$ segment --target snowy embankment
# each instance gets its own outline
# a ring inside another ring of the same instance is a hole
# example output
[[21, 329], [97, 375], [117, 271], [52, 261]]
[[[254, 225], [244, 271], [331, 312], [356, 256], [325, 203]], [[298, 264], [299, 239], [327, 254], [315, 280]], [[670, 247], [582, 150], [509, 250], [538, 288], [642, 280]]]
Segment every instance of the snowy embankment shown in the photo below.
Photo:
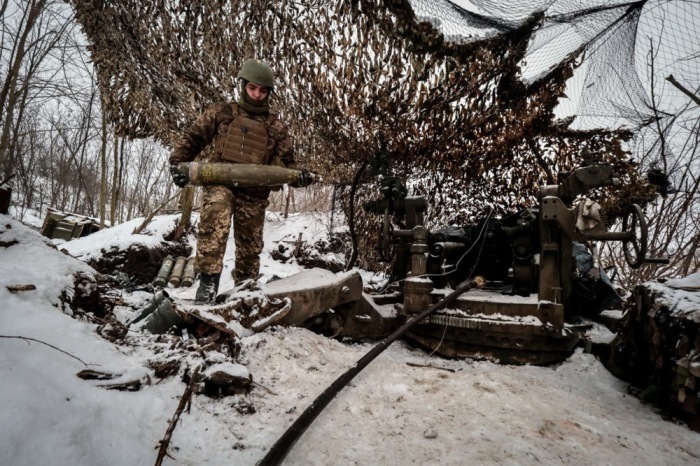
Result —
[[[626, 385], [609, 374], [592, 355], [578, 352], [557, 367], [502, 366], [488, 362], [441, 360], [398, 341], [374, 361], [328, 406], [292, 450], [285, 464], [632, 464], [696, 464], [700, 459], [700, 436], [681, 425], [664, 420], [652, 409], [626, 393]], [[95, 325], [72, 317], [62, 310], [60, 294], [73, 286], [72, 273], [91, 270], [84, 263], [51, 248], [46, 240], [9, 217], [0, 216], [0, 427], [0, 464], [123, 465], [154, 464], [158, 446], [186, 386], [177, 375], [158, 381], [145, 363], [153, 354], [152, 335], [129, 335], [130, 345], [116, 345], [98, 336]], [[346, 344], [297, 328], [274, 328], [243, 338], [239, 362], [248, 368], [255, 382], [250, 393], [215, 399], [196, 394], [189, 412], [184, 412], [175, 430], [165, 464], [255, 464], [286, 428], [328, 385], [370, 349], [372, 342]], [[300, 269], [296, 263], [280, 264], [270, 260], [269, 251], [280, 238], [295, 239], [291, 231], [308, 223], [307, 230], [318, 222], [294, 218], [291, 228], [280, 218], [268, 218], [263, 271], [269, 275], [289, 275]], [[87, 367], [145, 381], [140, 391], [124, 392], [100, 388], [104, 382], [82, 380], [75, 375]], [[106, 246], [102, 241], [134, 241], [127, 226], [120, 232], [118, 226], [69, 245], [86, 256]], [[11, 292], [7, 287], [34, 284], [37, 289]], [[159, 235], [156, 221], [150, 234]]]

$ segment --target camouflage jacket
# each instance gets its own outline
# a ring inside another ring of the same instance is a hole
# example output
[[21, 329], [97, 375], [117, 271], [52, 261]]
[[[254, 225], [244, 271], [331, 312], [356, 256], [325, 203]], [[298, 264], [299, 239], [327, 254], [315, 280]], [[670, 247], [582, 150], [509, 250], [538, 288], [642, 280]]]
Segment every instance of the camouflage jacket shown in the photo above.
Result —
[[[234, 114], [231, 103], [220, 102], [212, 105], [203, 112], [192, 126], [187, 129], [179, 139], [171, 153], [169, 160], [170, 164], [192, 161], [203, 150], [213, 142], [215, 151], [215, 161], [219, 161], [227, 130], [234, 118]], [[295, 168], [294, 152], [288, 134], [287, 126], [273, 114], [251, 114], [239, 107], [240, 115], [256, 120], [268, 122], [268, 152], [272, 155], [271, 160], [278, 156], [288, 168]]]

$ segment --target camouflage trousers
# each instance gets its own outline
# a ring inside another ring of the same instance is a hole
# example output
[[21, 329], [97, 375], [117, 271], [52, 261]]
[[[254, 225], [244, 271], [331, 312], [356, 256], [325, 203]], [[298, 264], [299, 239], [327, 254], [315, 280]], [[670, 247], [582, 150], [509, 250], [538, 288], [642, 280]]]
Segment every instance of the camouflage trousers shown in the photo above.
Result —
[[204, 188], [197, 243], [195, 270], [205, 274], [217, 274], [222, 272], [224, 254], [233, 216], [233, 233], [235, 244], [235, 268], [232, 273], [235, 283], [250, 278], [256, 279], [259, 273], [260, 263], [259, 257], [263, 247], [263, 229], [265, 217], [265, 210], [269, 203], [268, 198], [270, 190], [266, 188], [230, 188], [225, 186], [213, 185]]

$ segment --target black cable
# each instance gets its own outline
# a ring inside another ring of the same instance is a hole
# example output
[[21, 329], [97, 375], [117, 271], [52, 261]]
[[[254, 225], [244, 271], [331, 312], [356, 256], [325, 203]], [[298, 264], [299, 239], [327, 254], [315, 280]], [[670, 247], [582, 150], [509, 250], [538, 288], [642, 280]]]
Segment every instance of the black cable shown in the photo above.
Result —
[[323, 410], [349, 382], [392, 343], [402, 336], [416, 324], [423, 320], [436, 311], [441, 309], [452, 303], [459, 296], [473, 287], [482, 287], [485, 283], [482, 277], [476, 277], [475, 279], [467, 281], [443, 299], [420, 313], [379, 343], [366, 354], [322, 392], [273, 445], [263, 459], [256, 464], [260, 466], [280, 465], [293, 446], [314, 420]]

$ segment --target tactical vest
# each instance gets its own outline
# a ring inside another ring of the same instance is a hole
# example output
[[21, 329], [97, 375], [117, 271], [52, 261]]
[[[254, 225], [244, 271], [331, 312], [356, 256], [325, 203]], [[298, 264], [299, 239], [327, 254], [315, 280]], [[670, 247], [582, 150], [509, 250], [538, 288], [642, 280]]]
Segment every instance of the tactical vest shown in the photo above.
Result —
[[221, 155], [222, 160], [236, 163], [259, 164], [266, 164], [270, 163], [270, 154], [268, 148], [268, 143], [269, 139], [268, 128], [271, 121], [275, 117], [270, 113], [265, 121], [259, 121], [240, 115], [237, 104], [232, 104], [234, 118], [228, 127], [224, 141], [223, 149]]

